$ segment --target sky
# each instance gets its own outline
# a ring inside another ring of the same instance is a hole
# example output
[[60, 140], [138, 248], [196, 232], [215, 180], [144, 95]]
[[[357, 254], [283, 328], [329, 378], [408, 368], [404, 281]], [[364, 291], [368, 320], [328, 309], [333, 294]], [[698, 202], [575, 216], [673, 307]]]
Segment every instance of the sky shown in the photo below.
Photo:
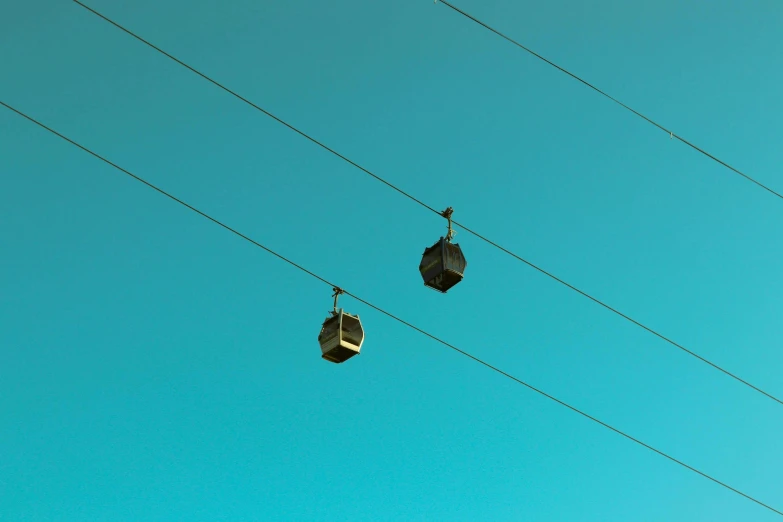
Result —
[[[345, 296], [339, 304], [362, 320], [367, 335], [360, 355], [339, 366], [321, 360], [317, 334], [332, 304], [330, 287], [227, 232], [6, 109], [0, 111], [0, 519], [11, 521], [151, 521], [278, 520], [773, 521], [777, 515], [643, 448]], [[248, 0], [89, 0], [91, 6], [437, 209], [453, 206], [455, 219], [778, 397], [783, 396], [783, 283], [781, 276], [783, 202], [456, 13], [429, 0], [260, 2]], [[458, 228], [456, 239], [468, 261], [464, 280], [445, 295], [425, 288], [417, 271], [422, 252], [447, 231], [445, 221], [70, 2], [9, 0], [0, 4], [0, 99], [341, 287], [777, 509], [783, 509], [783, 406], [751, 390]], [[459, 6], [778, 191], [782, 190], [783, 4], [775, 0], [548, 1], [453, 0]]]

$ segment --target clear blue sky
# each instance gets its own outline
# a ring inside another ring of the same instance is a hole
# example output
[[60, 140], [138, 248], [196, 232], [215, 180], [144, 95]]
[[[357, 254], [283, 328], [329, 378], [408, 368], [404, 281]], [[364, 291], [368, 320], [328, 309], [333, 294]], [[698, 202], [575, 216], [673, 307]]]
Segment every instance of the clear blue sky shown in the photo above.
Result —
[[[0, 110], [0, 517], [10, 521], [150, 521], [277, 520], [774, 521], [778, 517], [346, 298], [341, 303], [364, 320], [367, 336], [361, 355], [340, 366], [322, 361], [315, 337], [331, 303], [331, 289], [198, 217], [6, 110]], [[91, 0], [93, 6], [437, 208], [455, 207], [454, 217], [776, 395], [782, 396], [783, 203], [526, 54], [430, 0], [260, 2], [248, 0]], [[7, 1], [0, 8], [0, 98], [345, 288], [779, 509], [783, 506], [783, 409], [463, 232], [456, 237], [469, 259], [465, 280], [446, 296], [424, 288], [417, 270], [422, 250], [445, 232], [445, 222], [67, 1]], [[458, 0], [471, 12], [778, 190], [782, 190], [783, 5], [778, 0], [534, 2]]]

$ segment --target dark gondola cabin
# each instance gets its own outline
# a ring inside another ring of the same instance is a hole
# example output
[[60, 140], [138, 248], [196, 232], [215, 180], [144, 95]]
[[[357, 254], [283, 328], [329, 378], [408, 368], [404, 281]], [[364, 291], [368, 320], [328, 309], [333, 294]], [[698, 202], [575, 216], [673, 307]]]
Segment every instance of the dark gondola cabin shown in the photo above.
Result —
[[458, 244], [451, 243], [448, 239], [441, 237], [438, 242], [425, 250], [419, 268], [425, 285], [441, 292], [445, 293], [463, 279], [463, 274], [467, 264], [466, 260]]
[[341, 309], [331, 314], [323, 323], [318, 339], [322, 352], [322, 358], [328, 361], [336, 363], [342, 363], [355, 355], [359, 354], [364, 338], [364, 332], [359, 317], [346, 313]]

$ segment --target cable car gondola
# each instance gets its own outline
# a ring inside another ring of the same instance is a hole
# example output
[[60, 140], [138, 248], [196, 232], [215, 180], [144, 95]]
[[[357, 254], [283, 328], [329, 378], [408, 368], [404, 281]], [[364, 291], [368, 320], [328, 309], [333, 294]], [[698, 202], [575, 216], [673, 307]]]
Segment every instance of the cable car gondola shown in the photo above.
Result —
[[337, 304], [338, 296], [344, 292], [340, 288], [334, 288], [334, 308], [323, 324], [318, 339], [322, 352], [322, 358], [333, 363], [342, 363], [355, 355], [359, 354], [364, 338], [364, 331], [359, 316], [348, 314], [341, 307], [338, 311]]
[[442, 237], [433, 245], [424, 251], [419, 269], [426, 286], [445, 293], [462, 280], [467, 262], [458, 244], [450, 242], [455, 234], [451, 225], [451, 217], [453, 210], [450, 206], [441, 214], [449, 220], [447, 237]]

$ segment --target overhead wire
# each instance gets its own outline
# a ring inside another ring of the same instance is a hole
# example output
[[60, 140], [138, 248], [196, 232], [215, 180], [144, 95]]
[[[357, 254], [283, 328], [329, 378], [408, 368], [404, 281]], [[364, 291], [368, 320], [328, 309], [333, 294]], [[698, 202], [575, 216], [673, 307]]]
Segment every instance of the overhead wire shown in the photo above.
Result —
[[659, 129], [669, 135], [670, 138], [674, 138], [712, 160], [779, 198], [783, 200], [783, 195], [724, 161], [670, 130], [647, 116], [615, 98], [589, 82], [539, 54], [465, 11], [455, 6], [446, 0], [436, 0], [458, 13], [535, 57], [574, 79]]
[[[344, 155], [241, 95], [223, 84], [200, 71], [99, 12], [77, 0], [72, 1], [78, 5], [175, 62], [251, 107], [264, 114], [313, 143], [423, 207], [442, 217], [441, 212]], [[451, 222], [481, 240], [522, 262], [541, 273], [646, 331], [751, 389], [782, 405], [783, 401], [735, 374], [689, 349], [629, 316], [526, 259], [457, 221]]]
[[548, 399], [661, 456], [779, 515], [783, 516], [783, 512], [771, 506], [652, 446], [569, 404], [450, 343], [377, 306], [353, 293], [344, 289], [311, 271], [219, 220], [106, 158], [20, 110], [0, 100], [1, 105], [30, 122], [47, 131], [148, 187], [255, 246], [313, 277], [319, 281], [348, 295], [367, 306], [470, 359]]

